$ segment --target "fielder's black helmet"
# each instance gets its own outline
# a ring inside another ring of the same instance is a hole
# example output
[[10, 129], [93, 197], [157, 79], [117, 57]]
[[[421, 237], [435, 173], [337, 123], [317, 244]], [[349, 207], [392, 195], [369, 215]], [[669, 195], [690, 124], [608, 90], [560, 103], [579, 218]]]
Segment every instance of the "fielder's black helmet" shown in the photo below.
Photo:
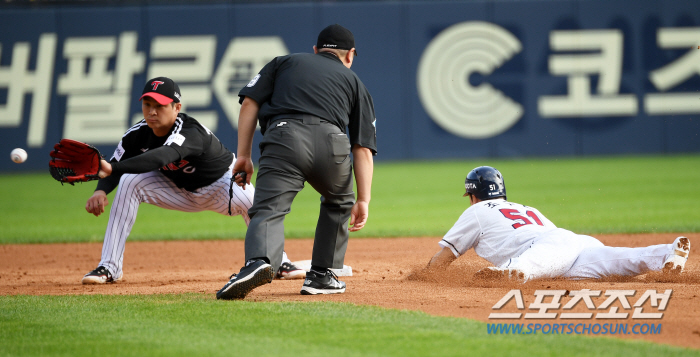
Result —
[[465, 183], [466, 192], [464, 196], [468, 194], [472, 194], [477, 198], [481, 200], [487, 200], [501, 197], [506, 198], [506, 191], [502, 174], [495, 168], [488, 166], [481, 166], [470, 171], [466, 178]]

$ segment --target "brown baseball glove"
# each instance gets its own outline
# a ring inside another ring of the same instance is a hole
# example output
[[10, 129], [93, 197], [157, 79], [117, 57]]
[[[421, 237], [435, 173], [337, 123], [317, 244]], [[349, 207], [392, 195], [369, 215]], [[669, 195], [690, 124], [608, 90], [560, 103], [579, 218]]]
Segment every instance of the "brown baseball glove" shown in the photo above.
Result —
[[63, 139], [54, 146], [54, 150], [50, 152], [51, 159], [49, 163], [49, 170], [53, 178], [62, 183], [66, 182], [72, 185], [76, 182], [85, 182], [99, 179], [100, 162], [103, 158], [98, 149], [91, 145], [81, 142], [69, 139]]

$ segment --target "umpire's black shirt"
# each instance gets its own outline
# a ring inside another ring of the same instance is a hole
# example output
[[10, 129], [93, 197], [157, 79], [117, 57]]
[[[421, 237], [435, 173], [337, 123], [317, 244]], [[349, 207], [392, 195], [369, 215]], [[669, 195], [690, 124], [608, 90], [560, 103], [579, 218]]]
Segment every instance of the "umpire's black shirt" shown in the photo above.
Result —
[[256, 101], [260, 106], [258, 116], [263, 135], [272, 118], [290, 114], [308, 114], [316, 116], [335, 124], [345, 132], [345, 127], [349, 127], [349, 137], [351, 144], [356, 144], [369, 149], [376, 155], [376, 141], [375, 116], [372, 97], [356, 74], [348, 68], [333, 53], [321, 52], [317, 54], [300, 53], [277, 57], [264, 66], [248, 85], [239, 92], [241, 104], [246, 96]]

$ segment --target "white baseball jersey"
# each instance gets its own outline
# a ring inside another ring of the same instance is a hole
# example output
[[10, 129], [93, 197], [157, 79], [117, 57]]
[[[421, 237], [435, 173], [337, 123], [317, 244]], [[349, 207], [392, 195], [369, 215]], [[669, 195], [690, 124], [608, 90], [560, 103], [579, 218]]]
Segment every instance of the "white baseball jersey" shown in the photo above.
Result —
[[501, 199], [495, 199], [476, 203], [467, 209], [439, 243], [441, 247], [448, 248], [457, 256], [464, 254], [472, 247], [479, 256], [500, 268], [516, 269], [524, 273], [526, 279], [562, 277], [577, 279], [586, 278], [598, 278], [611, 275], [621, 275], [632, 276], [661, 269], [666, 258], [674, 252], [671, 244], [664, 244], [637, 248], [607, 247], [593, 237], [582, 235], [557, 227], [536, 209]]
[[504, 264], [513, 257], [518, 256], [528, 249], [537, 238], [542, 236], [546, 233], [557, 228], [551, 221], [534, 208], [500, 199], [495, 199], [480, 202], [469, 207], [447, 233], [439, 244], [443, 247], [450, 248], [457, 257], [465, 253], [472, 247], [477, 254], [497, 266]]

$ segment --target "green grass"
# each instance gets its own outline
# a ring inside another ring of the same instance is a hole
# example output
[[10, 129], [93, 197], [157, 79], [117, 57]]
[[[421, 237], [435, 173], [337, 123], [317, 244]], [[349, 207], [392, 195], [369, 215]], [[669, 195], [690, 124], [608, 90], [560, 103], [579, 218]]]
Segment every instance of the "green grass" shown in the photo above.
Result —
[[[493, 165], [504, 174], [509, 200], [536, 207], [558, 226], [582, 233], [700, 232], [700, 222], [694, 213], [700, 211], [700, 155], [586, 158], [582, 159], [562, 158], [518, 160], [485, 160], [376, 163], [369, 222], [365, 228], [350, 237], [442, 236], [469, 205], [461, 196], [464, 190], [463, 181], [469, 170], [480, 165]], [[0, 175], [0, 195], [3, 199], [0, 208], [0, 243], [82, 242], [86, 241], [101, 242], [107, 222], [107, 213], [97, 218], [85, 212], [84, 206], [95, 187], [94, 183], [61, 186], [46, 173]], [[211, 212], [187, 213], [165, 210], [147, 204], [141, 206], [130, 240], [205, 239], [244, 238], [246, 228], [241, 217], [228, 217]], [[286, 237], [293, 238], [313, 236], [319, 209], [319, 195], [308, 186], [297, 197], [285, 222]]]
[[700, 355], [700, 351], [636, 341], [566, 335], [488, 335], [484, 323], [455, 318], [435, 317], [419, 312], [394, 310], [334, 303], [255, 303], [243, 301], [224, 302], [214, 300], [211, 295], [185, 294], [181, 295], [120, 296], [0, 296], [0, 354], [7, 356], [226, 356], [463, 356], [560, 356], [564, 353], [568, 356], [682, 356]]
[[[0, 356], [110, 356], [246, 355], [323, 356], [448, 356], [452, 355], [553, 356], [649, 356], [700, 355], [698, 351], [645, 342], [571, 335], [488, 335], [484, 323], [463, 319], [428, 316], [424, 313], [329, 303], [257, 303], [244, 301], [224, 302], [215, 300], [211, 294], [184, 294], [180, 295], [118, 296], [0, 296]], [[569, 159], [436, 161], [376, 164], [369, 223], [366, 228], [350, 237], [442, 236], [469, 204], [462, 196], [464, 175], [476, 165], [493, 165], [504, 174], [510, 200], [536, 207], [559, 226], [581, 233], [644, 232], [700, 232], [700, 223], [693, 212], [700, 211], [700, 155]], [[83, 205], [94, 189], [94, 183], [62, 187], [46, 173], [0, 175], [0, 244], [101, 241], [107, 222], [107, 213], [97, 218], [86, 213]], [[240, 217], [228, 217], [209, 212], [190, 214], [143, 205], [129, 240], [204, 239], [243, 238], [246, 226]], [[312, 237], [318, 212], [318, 195], [310, 187], [300, 193], [285, 224], [287, 237]]]

